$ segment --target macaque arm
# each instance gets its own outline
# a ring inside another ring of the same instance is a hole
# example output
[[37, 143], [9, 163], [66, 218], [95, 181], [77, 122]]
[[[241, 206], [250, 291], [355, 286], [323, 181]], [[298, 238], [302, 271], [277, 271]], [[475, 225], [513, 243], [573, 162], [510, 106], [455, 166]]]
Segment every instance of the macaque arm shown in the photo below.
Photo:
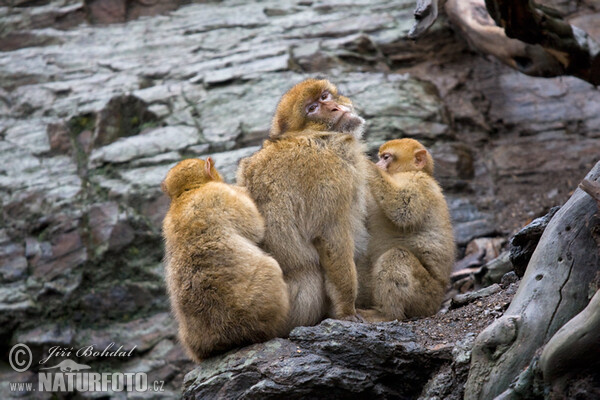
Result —
[[405, 172], [396, 174], [393, 178], [390, 175], [378, 169], [372, 173], [370, 181], [370, 186], [373, 197], [387, 218], [400, 228], [405, 229], [418, 226], [425, 220], [429, 210], [428, 201], [434, 198], [431, 192], [431, 178], [422, 173]]
[[320, 262], [324, 272], [326, 288], [327, 293], [333, 305], [333, 317], [340, 319], [352, 319], [357, 318], [356, 314], [355, 303], [358, 285], [356, 269], [353, 257], [354, 255], [354, 241], [350, 233], [350, 229], [344, 230], [333, 229], [326, 237], [316, 239], [314, 243], [319, 255]]

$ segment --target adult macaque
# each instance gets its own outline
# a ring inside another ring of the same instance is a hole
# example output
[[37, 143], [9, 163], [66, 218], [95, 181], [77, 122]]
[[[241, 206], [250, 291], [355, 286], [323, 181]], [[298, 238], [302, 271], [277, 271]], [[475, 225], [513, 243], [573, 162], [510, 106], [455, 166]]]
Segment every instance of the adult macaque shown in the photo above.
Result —
[[445, 293], [455, 256], [455, 244], [448, 208], [440, 187], [433, 177], [434, 162], [430, 154], [422, 144], [412, 139], [391, 140], [379, 148], [379, 162], [375, 165], [371, 164], [372, 174], [369, 183], [372, 197], [367, 224], [370, 237], [366, 261], [359, 265], [360, 292], [358, 306], [371, 309], [359, 311], [368, 321], [381, 321], [433, 315], [439, 309]]
[[167, 287], [173, 311], [179, 324], [179, 337], [190, 357], [197, 362], [212, 355], [245, 344], [264, 341], [277, 336], [286, 334], [289, 305], [288, 290], [279, 264], [256, 245], [264, 236], [264, 222], [255, 205], [244, 189], [226, 184], [214, 167], [213, 159], [209, 158], [205, 161], [198, 159], [188, 159], [179, 163], [170, 170], [162, 185], [163, 190], [171, 199], [170, 207], [163, 223], [163, 233], [166, 249], [165, 261]]
[[364, 120], [355, 114], [350, 100], [338, 94], [336, 87], [327, 80], [308, 79], [291, 88], [280, 100], [273, 121], [269, 140], [265, 141], [262, 149], [249, 158], [242, 160], [238, 172], [238, 184], [246, 187], [265, 219], [266, 229], [263, 248], [279, 262], [289, 289], [291, 310], [287, 328], [303, 325], [314, 325], [328, 316], [340, 319], [360, 320], [356, 313], [357, 275], [354, 261], [355, 247], [366, 248], [366, 231], [364, 224], [366, 209], [366, 176], [368, 172], [368, 161], [364, 155], [360, 140]]

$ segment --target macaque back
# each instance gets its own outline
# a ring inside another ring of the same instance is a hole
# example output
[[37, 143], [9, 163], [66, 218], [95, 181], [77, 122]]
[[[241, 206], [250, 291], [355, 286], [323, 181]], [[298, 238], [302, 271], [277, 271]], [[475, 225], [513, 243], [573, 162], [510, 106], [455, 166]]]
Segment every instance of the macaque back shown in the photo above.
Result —
[[184, 160], [169, 172], [162, 188], [171, 196], [171, 204], [163, 224], [166, 252], [165, 258], [167, 286], [173, 310], [178, 321], [180, 338], [192, 358], [197, 361], [240, 345], [264, 341], [285, 333], [289, 304], [287, 288], [279, 264], [256, 245], [264, 236], [264, 222], [255, 205], [243, 188], [235, 187], [224, 183], [209, 159], [206, 163], [202, 160]]

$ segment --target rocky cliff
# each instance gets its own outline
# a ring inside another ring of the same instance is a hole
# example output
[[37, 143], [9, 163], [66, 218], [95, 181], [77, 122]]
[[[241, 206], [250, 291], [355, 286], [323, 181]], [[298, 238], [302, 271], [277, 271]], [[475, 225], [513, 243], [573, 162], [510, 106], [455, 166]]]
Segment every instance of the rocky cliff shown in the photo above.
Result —
[[[150, 380], [164, 380], [166, 391], [156, 397], [179, 397], [184, 374], [193, 368], [178, 345], [164, 289], [160, 225], [168, 204], [159, 186], [169, 168], [184, 157], [213, 157], [226, 178], [232, 182], [238, 160], [257, 150], [266, 135], [278, 97], [294, 83], [308, 76], [325, 75], [337, 84], [367, 120], [366, 140], [372, 153], [383, 141], [404, 136], [417, 138], [429, 146], [437, 162], [437, 177], [447, 193], [462, 258], [467, 244], [477, 237], [506, 237], [534, 217], [563, 202], [600, 155], [600, 93], [588, 83], [570, 77], [546, 79], [528, 77], [473, 52], [447, 21], [441, 21], [421, 40], [414, 42], [405, 39], [412, 22], [413, 1], [229, 1], [186, 4], [181, 1], [151, 3], [122, 1], [16, 0], [0, 7], [0, 330], [2, 352], [6, 354], [15, 343], [28, 343], [38, 360], [51, 346], [80, 347], [93, 344], [102, 348], [113, 342], [129, 350], [135, 347], [132, 357], [83, 359], [96, 370], [148, 372]], [[553, 4], [599, 40], [600, 8], [597, 3], [556, 0]], [[0, 390], [7, 394], [9, 381], [34, 379], [34, 373], [16, 374], [5, 364], [0, 370]], [[343, 330], [344, 324], [329, 323], [313, 331]], [[291, 346], [290, 342], [275, 341], [279, 349]], [[453, 357], [446, 348], [441, 357]]]

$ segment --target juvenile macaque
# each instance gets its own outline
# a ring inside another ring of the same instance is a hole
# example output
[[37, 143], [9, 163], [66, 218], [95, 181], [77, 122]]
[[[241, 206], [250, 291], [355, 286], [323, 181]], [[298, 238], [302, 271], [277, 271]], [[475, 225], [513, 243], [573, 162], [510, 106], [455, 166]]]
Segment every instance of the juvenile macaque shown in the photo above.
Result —
[[359, 265], [360, 292], [358, 306], [372, 309], [359, 311], [368, 321], [380, 321], [433, 315], [439, 309], [445, 293], [455, 256], [455, 244], [448, 208], [440, 187], [433, 177], [434, 162], [426, 148], [416, 140], [410, 139], [391, 140], [379, 148], [379, 162], [375, 165], [371, 164], [372, 174], [369, 181], [372, 198], [369, 205], [368, 229], [370, 236], [366, 262]]
[[172, 201], [163, 223], [163, 232], [166, 250], [165, 258], [167, 287], [173, 311], [179, 324], [179, 337], [190, 357], [197, 362], [212, 355], [248, 343], [265, 341], [276, 336], [285, 334], [289, 305], [288, 290], [279, 264], [256, 245], [264, 237], [264, 221], [245, 189], [226, 184], [215, 168], [213, 160], [209, 158], [205, 161], [198, 159], [188, 159], [179, 163], [170, 170], [162, 184], [162, 188]]
[[328, 316], [340, 319], [359, 320], [355, 308], [357, 289], [357, 278], [354, 260], [355, 245], [359, 248], [366, 248], [366, 231], [364, 224], [366, 209], [366, 178], [368, 163], [359, 140], [364, 120], [355, 114], [350, 100], [338, 94], [336, 87], [326, 80], [309, 79], [296, 85], [281, 98], [273, 121], [269, 140], [265, 141], [262, 149], [249, 158], [242, 160], [238, 172], [238, 184], [246, 187], [265, 219], [266, 229], [263, 248], [279, 262], [289, 289], [291, 309], [287, 328], [303, 325], [314, 325]]

